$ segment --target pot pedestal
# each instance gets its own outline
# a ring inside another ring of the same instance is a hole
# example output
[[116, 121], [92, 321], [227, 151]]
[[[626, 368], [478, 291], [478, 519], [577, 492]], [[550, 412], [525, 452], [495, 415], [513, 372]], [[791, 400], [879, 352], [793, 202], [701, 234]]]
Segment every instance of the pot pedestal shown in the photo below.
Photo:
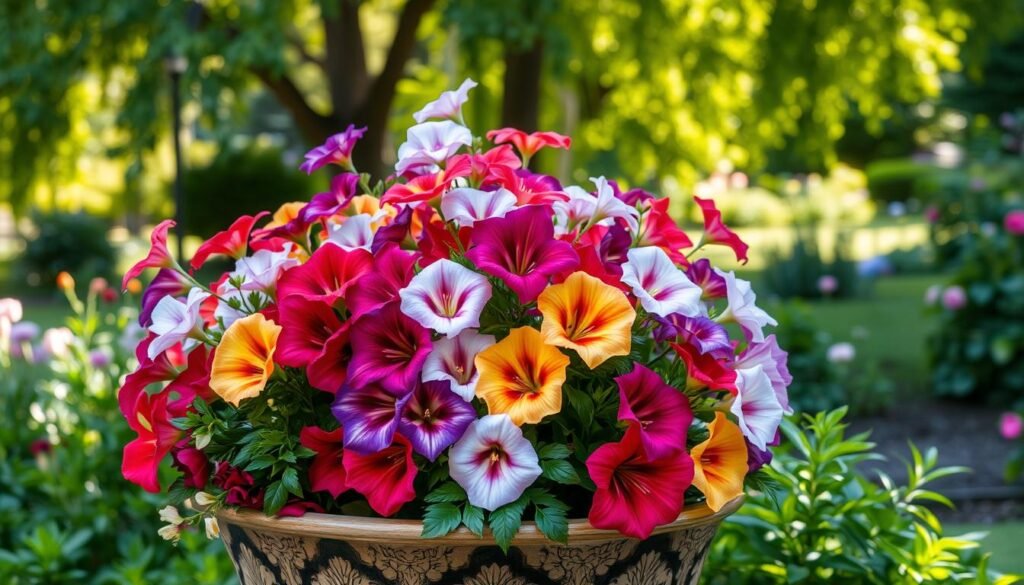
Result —
[[624, 538], [614, 532], [596, 529], [584, 520], [570, 522], [568, 545], [548, 542], [532, 523], [525, 523], [507, 555], [488, 537], [480, 538], [463, 529], [442, 538], [427, 540], [419, 539], [420, 522], [314, 514], [298, 518], [268, 518], [256, 510], [222, 511], [218, 516], [223, 541], [235, 565], [242, 585], [545, 585], [556, 584], [581, 585], [696, 585], [699, 579], [702, 566], [720, 521], [739, 507], [743, 498], [737, 498], [715, 514], [703, 504], [689, 506], [674, 523], [660, 527], [647, 540]]

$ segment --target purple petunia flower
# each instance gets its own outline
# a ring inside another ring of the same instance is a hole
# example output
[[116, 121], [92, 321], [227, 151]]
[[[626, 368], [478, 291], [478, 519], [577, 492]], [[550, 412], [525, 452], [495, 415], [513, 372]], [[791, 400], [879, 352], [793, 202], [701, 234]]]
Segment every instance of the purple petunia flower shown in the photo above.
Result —
[[732, 355], [733, 348], [726, 329], [708, 318], [703, 316], [689, 317], [675, 313], [662, 317], [656, 317], [658, 324], [654, 331], [655, 338], [659, 341], [673, 340], [680, 343], [688, 343], [697, 348], [701, 354], [711, 354], [717, 357], [727, 357]]
[[354, 173], [344, 173], [334, 177], [331, 182], [329, 191], [315, 195], [301, 211], [302, 221], [307, 224], [311, 224], [323, 218], [332, 216], [346, 208], [353, 197], [358, 193], [359, 185], [359, 176]]
[[707, 299], [724, 298], [727, 294], [727, 289], [725, 279], [713, 270], [709, 260], [705, 259], [699, 259], [691, 264], [686, 270], [687, 275], [689, 279], [703, 290], [703, 298]]
[[430, 331], [403, 314], [398, 301], [391, 301], [380, 308], [365, 314], [352, 323], [350, 335], [352, 355], [348, 368], [349, 384], [356, 388], [377, 382], [387, 391], [397, 395], [404, 395], [409, 393], [419, 378], [423, 364], [432, 348]]
[[416, 452], [433, 461], [449, 446], [461, 438], [467, 428], [476, 418], [475, 408], [452, 391], [448, 382], [430, 381], [419, 385], [407, 398], [398, 423], [399, 432], [410, 440]]
[[346, 169], [351, 168], [351, 154], [356, 142], [363, 136], [367, 128], [357, 128], [351, 123], [344, 132], [330, 136], [323, 145], [317, 147], [306, 153], [304, 163], [300, 166], [300, 170], [304, 171], [308, 174], [328, 164], [336, 164]]
[[163, 297], [178, 297], [186, 295], [191, 287], [180, 274], [171, 269], [163, 268], [157, 274], [143, 293], [139, 318], [139, 324], [144, 327], [148, 327], [152, 322], [152, 312]]
[[337, 420], [341, 423], [345, 448], [364, 455], [376, 453], [391, 445], [398, 427], [400, 413], [411, 395], [399, 398], [375, 383], [361, 388], [344, 387], [339, 391], [331, 409]]

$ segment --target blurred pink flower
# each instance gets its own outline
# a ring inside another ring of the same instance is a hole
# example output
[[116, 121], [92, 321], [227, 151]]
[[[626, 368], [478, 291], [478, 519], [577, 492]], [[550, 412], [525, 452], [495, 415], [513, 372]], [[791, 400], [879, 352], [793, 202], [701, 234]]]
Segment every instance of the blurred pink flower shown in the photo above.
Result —
[[937, 206], [931, 205], [926, 208], [924, 212], [924, 216], [927, 222], [933, 224], [937, 223], [939, 220], [941, 215], [940, 211]]
[[1004, 218], [1004, 227], [1006, 231], [1013, 235], [1018, 236], [1024, 235], [1024, 209], [1010, 210]]
[[831, 296], [832, 294], [836, 293], [839, 287], [839, 281], [835, 276], [826, 274], [820, 277], [817, 282], [817, 287], [820, 293], [827, 296]]
[[953, 285], [945, 289], [942, 293], [941, 299], [944, 307], [948, 310], [953, 311], [957, 311], [963, 308], [967, 303], [967, 296], [965, 290], [960, 285]]
[[1024, 420], [1019, 414], [1011, 412], [1006, 412], [1000, 418], [1000, 433], [1002, 437], [1008, 440], [1014, 440], [1024, 435]]
[[[44, 332], [40, 348], [47, 358], [62, 358], [68, 355], [70, 346], [73, 342], [74, 336], [70, 329], [64, 327], [48, 329]], [[41, 356], [37, 361], [43, 359]]]
[[853, 361], [856, 355], [856, 351], [853, 345], [847, 342], [840, 342], [834, 344], [827, 349], [827, 357], [828, 361], [835, 364], [848, 363]]
[[9, 324], [15, 323], [21, 320], [23, 316], [23, 310], [21, 302], [19, 300], [12, 298], [4, 298], [0, 300], [0, 321], [5, 321]]

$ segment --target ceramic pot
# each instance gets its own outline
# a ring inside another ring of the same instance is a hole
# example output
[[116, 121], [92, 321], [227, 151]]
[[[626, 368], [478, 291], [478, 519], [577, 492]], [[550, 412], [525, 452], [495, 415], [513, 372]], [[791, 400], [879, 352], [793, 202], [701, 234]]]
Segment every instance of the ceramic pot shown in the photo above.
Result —
[[506, 556], [489, 536], [477, 537], [463, 528], [445, 537], [427, 540], [420, 538], [421, 524], [416, 521], [330, 515], [310, 513], [300, 518], [270, 518], [254, 510], [225, 510], [218, 514], [221, 536], [234, 563], [242, 585], [457, 585], [535, 585], [562, 584], [655, 585], [672, 584], [689, 585], [698, 583], [702, 566], [720, 521], [740, 507], [742, 497], [732, 501], [715, 514], [704, 504], [688, 506], [675, 522], [659, 527], [647, 540], [628, 539], [613, 531], [596, 529], [585, 520], [570, 521], [568, 545], [549, 542], [532, 523], [525, 523]]

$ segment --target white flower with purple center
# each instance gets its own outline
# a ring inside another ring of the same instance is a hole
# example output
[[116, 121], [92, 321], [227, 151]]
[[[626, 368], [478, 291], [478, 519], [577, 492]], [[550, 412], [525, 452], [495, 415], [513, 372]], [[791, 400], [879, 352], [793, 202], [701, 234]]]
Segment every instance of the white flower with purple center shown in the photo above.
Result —
[[690, 317], [701, 315], [701, 299], [703, 292], [701, 288], [689, 280], [684, 272], [678, 268], [660, 247], [643, 247], [631, 249], [627, 252], [627, 262], [623, 264], [622, 282], [630, 286], [634, 294], [647, 312], [663, 317], [675, 313]]
[[566, 187], [563, 192], [569, 197], [568, 201], [555, 201], [552, 206], [556, 220], [557, 231], [561, 234], [573, 232], [578, 228], [585, 230], [596, 225], [613, 225], [616, 219], [624, 220], [631, 233], [636, 234], [639, 229], [639, 210], [627, 204], [616, 197], [612, 188], [604, 176], [590, 179], [597, 187], [596, 194], [592, 194], [577, 186]]
[[452, 392], [448, 382], [431, 381], [420, 384], [412, 393], [406, 402], [398, 423], [398, 431], [412, 443], [414, 451], [433, 461], [449, 446], [459, 439], [468, 427], [476, 418], [476, 411], [474, 407]]
[[517, 200], [516, 196], [506, 189], [500, 188], [494, 191], [484, 191], [466, 187], [453, 189], [442, 195], [440, 208], [442, 215], [446, 221], [455, 221], [459, 227], [470, 227], [476, 222], [491, 218], [502, 218], [510, 211], [516, 208]]
[[759, 343], [765, 340], [763, 327], [767, 325], [775, 326], [778, 322], [761, 309], [756, 306], [756, 296], [748, 281], [737, 278], [732, 271], [726, 272], [716, 269], [714, 270], [725, 280], [726, 284], [728, 307], [715, 320], [720, 323], [731, 322], [739, 323], [751, 340]]
[[462, 116], [461, 111], [462, 106], [467, 102], [469, 91], [479, 85], [473, 80], [467, 77], [457, 90], [442, 92], [437, 99], [427, 104], [413, 116], [417, 123], [422, 123], [432, 118], [461, 120]]
[[299, 261], [290, 256], [293, 247], [289, 244], [279, 251], [259, 250], [250, 256], [238, 259], [234, 275], [242, 278], [241, 291], [260, 291], [270, 294], [275, 291], [277, 282], [281, 274], [286, 270], [299, 265]]
[[402, 312], [422, 326], [452, 338], [466, 329], [478, 327], [481, 313], [492, 294], [491, 286], [486, 277], [449, 260], [442, 259], [432, 264], [413, 277], [408, 286], [399, 291]]
[[450, 389], [468, 403], [474, 398], [479, 374], [475, 366], [475, 358], [477, 354], [496, 343], [495, 336], [481, 334], [475, 330], [467, 329], [454, 338], [443, 338], [434, 342], [432, 350], [424, 364], [421, 376], [423, 381], [446, 381], [450, 383]]
[[456, 153], [461, 147], [472, 145], [472, 134], [469, 129], [449, 120], [420, 123], [408, 129], [406, 141], [398, 149], [397, 173], [427, 174], [439, 171], [439, 165]]
[[783, 417], [783, 408], [777, 399], [769, 377], [759, 365], [751, 368], [736, 370], [736, 380], [737, 394], [730, 408], [731, 413], [736, 416], [738, 424], [747, 440], [759, 449], [765, 450], [768, 443], [773, 440]]
[[501, 506], [516, 500], [542, 473], [537, 455], [531, 443], [524, 437], [521, 429], [505, 414], [483, 416], [471, 424], [458, 442], [453, 445], [449, 452], [449, 468], [451, 477], [465, 490], [470, 504], [492, 511]]
[[348, 217], [342, 224], [331, 224], [330, 233], [326, 242], [338, 246], [347, 251], [353, 251], [358, 249], [371, 250], [374, 234], [372, 225], [375, 218], [369, 214], [359, 214]]
[[174, 297], [164, 297], [155, 307], [152, 314], [152, 323], [148, 329], [156, 335], [148, 348], [148, 359], [154, 359], [178, 343], [184, 342], [194, 336], [202, 335], [202, 322], [199, 314], [202, 302], [211, 295], [197, 288], [193, 288], [184, 301]]
[[782, 407], [785, 414], [792, 414], [793, 410], [789, 404], [787, 387], [792, 383], [792, 377], [788, 369], [787, 360], [788, 354], [779, 347], [775, 335], [768, 335], [763, 343], [750, 343], [740, 356], [735, 360], [731, 366], [734, 370], [749, 369], [758, 366], [762, 367], [764, 372], [768, 375], [777, 399]]

